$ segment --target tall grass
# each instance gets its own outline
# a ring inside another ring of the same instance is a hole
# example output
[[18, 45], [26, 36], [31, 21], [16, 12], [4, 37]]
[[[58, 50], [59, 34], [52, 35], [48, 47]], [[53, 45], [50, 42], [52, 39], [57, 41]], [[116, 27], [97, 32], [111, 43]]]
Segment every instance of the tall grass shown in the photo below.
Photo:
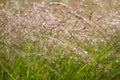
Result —
[[[2, 8], [0, 12], [0, 80], [119, 80], [120, 78], [120, 39], [119, 17], [117, 8], [119, 4], [114, 5], [115, 1], [113, 0], [114, 4], [106, 3], [103, 4], [104, 1], [91, 1], [91, 5], [88, 1], [81, 1], [80, 5], [76, 6], [81, 6], [80, 9], [75, 9], [69, 6], [69, 4], [65, 4], [57, 2], [46, 0], [41, 0], [39, 4], [33, 1], [29, 2], [21, 2], [18, 7], [15, 1], [11, 2], [8, 1]], [[111, 4], [111, 10], [107, 7]], [[91, 7], [96, 7], [95, 10]]]

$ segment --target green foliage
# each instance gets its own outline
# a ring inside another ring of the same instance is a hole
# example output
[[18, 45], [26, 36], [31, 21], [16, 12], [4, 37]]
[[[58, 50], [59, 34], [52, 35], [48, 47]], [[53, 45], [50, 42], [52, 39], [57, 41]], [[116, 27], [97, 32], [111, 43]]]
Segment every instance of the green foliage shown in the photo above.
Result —
[[[72, 55], [69, 57], [61, 57], [63, 54], [60, 53], [55, 49], [53, 53], [57, 53], [57, 55], [53, 54], [52, 53], [49, 57], [48, 54], [44, 55], [40, 55], [39, 53], [42, 53], [39, 47], [37, 46], [41, 44], [36, 43], [34, 47], [36, 48], [34, 49], [32, 49], [33, 43], [29, 41], [28, 40], [25, 44], [24, 42], [24, 47], [19, 48], [22, 50], [17, 49], [15, 46], [8, 46], [4, 43], [1, 42], [1, 44], [0, 49], [1, 47], [0, 54], [1, 61], [0, 64], [0, 79], [2, 80], [6, 79], [7, 80], [19, 80], [23, 79], [28, 80], [66, 80], [76, 80], [80, 79], [89, 80], [97, 80], [104, 79], [102, 80], [110, 79], [108, 80], [118, 79], [120, 74], [119, 72], [120, 68], [119, 67], [119, 63], [120, 59], [118, 58], [117, 62], [114, 63], [114, 60], [109, 58], [111, 56], [111, 49], [106, 44], [104, 45], [103, 43], [103, 48], [97, 51], [94, 50], [97, 48], [91, 47], [93, 48], [85, 46], [87, 47], [84, 49], [88, 50], [89, 53], [92, 54], [92, 58], [91, 62], [87, 61], [88, 62], [83, 62], [82, 57], [79, 60], [79, 56], [76, 58], [78, 58], [77, 62], [75, 59], [72, 59], [76, 56]], [[95, 45], [98, 46], [100, 45]], [[21, 56], [19, 55], [22, 54]], [[50, 45], [46, 45], [48, 46]], [[51, 47], [47, 47], [49, 48]], [[72, 52], [71, 54], [73, 54]], [[57, 56], [58, 55], [60, 56]]]

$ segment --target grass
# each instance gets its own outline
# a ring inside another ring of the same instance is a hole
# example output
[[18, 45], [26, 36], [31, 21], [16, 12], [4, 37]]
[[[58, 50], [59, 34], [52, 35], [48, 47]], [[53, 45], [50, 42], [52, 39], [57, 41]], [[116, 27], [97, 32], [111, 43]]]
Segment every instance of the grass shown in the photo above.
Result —
[[[79, 10], [74, 9], [67, 5], [59, 3], [46, 4], [33, 2], [29, 4], [29, 1], [25, 5], [23, 1], [23, 6], [16, 7], [16, 5], [10, 5], [9, 9], [7, 4], [2, 9], [0, 15], [0, 72], [0, 80], [119, 80], [120, 78], [120, 40], [120, 36], [119, 23], [112, 23], [111, 19], [115, 20], [119, 18], [117, 14], [113, 12], [106, 15], [102, 13], [110, 12], [108, 8], [108, 2], [103, 5], [99, 2], [97, 7], [99, 7], [95, 12], [91, 13], [92, 9], [88, 10], [90, 9], [86, 6], [92, 6], [91, 5], [93, 1], [89, 4], [83, 0], [82, 5], [88, 5], [83, 7], [82, 6], [83, 12], [79, 14]], [[113, 10], [118, 11], [114, 9], [116, 9], [117, 5], [115, 6], [111, 6]], [[97, 20], [99, 16], [102, 16], [101, 19]], [[98, 6], [101, 4], [102, 8]], [[115, 18], [110, 15], [113, 14]], [[104, 7], [107, 5], [107, 8]]]
[[[120, 60], [118, 56], [114, 56], [110, 47], [106, 44], [102, 44], [102, 48], [97, 48], [100, 49], [96, 51], [97, 47], [99, 47], [99, 44], [92, 47], [90, 46], [84, 46], [84, 49], [90, 53], [91, 55], [91, 56], [90, 60], [86, 59], [84, 59], [74, 52], [67, 48], [68, 51], [70, 51], [66, 54], [63, 49], [63, 52], [62, 49], [64, 47], [60, 47], [59, 49], [55, 48], [53, 52], [51, 54], [50, 52], [53, 47], [48, 45], [47, 44], [47, 48], [48, 50], [43, 55], [40, 55], [40, 53], [42, 54], [43, 50], [44, 49], [37, 47], [41, 44], [35, 43], [33, 43], [29, 41], [26, 41], [23, 46], [21, 44], [21, 48], [17, 48], [16, 46], [8, 46], [4, 43], [1, 42], [1, 51], [0, 49], [1, 57], [0, 55], [1, 59], [0, 65], [1, 65], [0, 75], [1, 73], [0, 79], [3, 80], [20, 80], [22, 79], [29, 80], [33, 79], [38, 80], [79, 80], [77, 79], [83, 80], [81, 79], [88, 80], [98, 80], [102, 79], [104, 80], [108, 79], [111, 80], [115, 80], [119, 79], [119, 74], [120, 76], [119, 69], [120, 71], [119, 64]], [[59, 51], [60, 48], [61, 51]]]

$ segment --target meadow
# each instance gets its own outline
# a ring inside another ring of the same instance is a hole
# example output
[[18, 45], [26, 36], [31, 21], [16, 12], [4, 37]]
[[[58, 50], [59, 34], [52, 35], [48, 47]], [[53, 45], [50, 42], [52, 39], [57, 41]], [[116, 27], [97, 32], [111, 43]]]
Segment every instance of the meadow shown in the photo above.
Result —
[[120, 80], [120, 0], [0, 0], [0, 80]]

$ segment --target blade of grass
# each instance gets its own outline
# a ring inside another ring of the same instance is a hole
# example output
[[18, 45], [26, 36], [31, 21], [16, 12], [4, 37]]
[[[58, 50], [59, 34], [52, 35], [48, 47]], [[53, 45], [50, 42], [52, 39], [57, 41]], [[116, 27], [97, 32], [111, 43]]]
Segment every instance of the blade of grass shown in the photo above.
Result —
[[2, 68], [6, 71], [9, 76], [14, 80], [18, 80], [14, 78], [12, 74], [10, 74], [10, 73], [5, 67], [1, 62], [1, 64]]

